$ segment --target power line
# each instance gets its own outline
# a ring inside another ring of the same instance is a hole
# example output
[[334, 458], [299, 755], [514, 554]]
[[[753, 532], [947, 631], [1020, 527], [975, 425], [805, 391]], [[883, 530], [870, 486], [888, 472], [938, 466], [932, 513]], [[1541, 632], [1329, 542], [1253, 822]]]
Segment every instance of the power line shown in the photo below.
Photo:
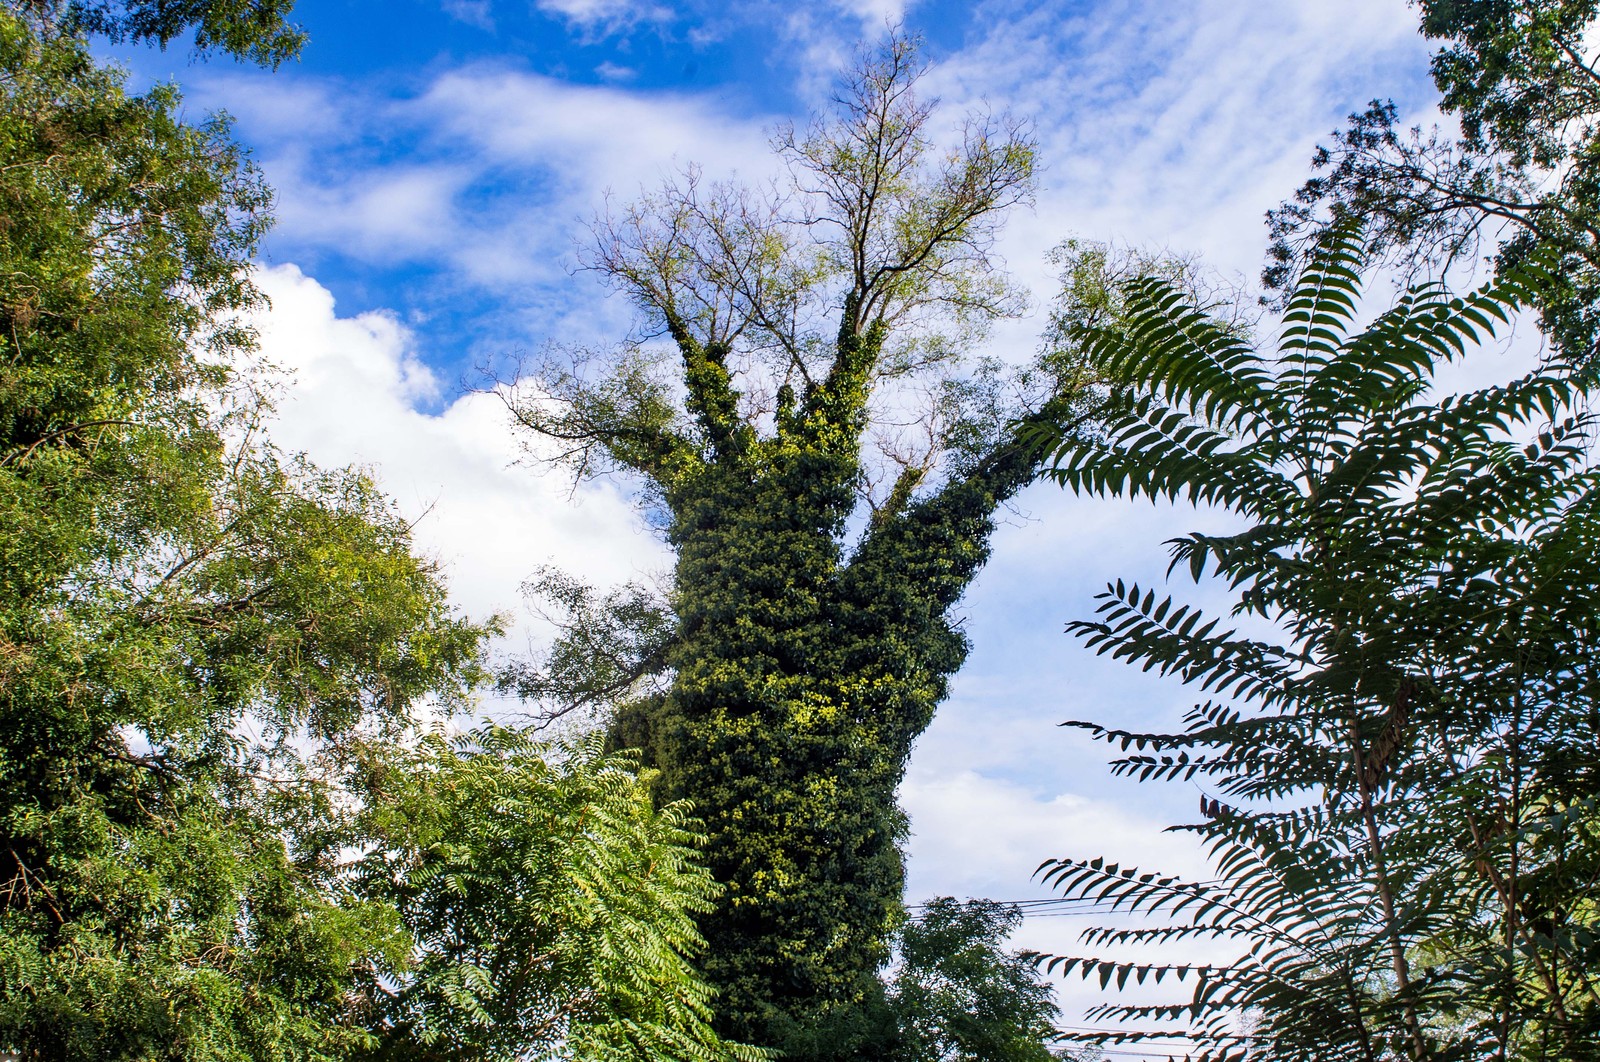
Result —
[[[1068, 897], [1045, 897], [1014, 900], [988, 901], [1007, 907], [1027, 908], [1052, 905], [1082, 905], [1090, 907], [1098, 907], [1109, 906], [1108, 902], [1099, 900]], [[1225, 880], [1221, 878], [1190, 882], [1172, 882], [1174, 891], [1220, 884]], [[907, 910], [927, 909], [933, 905], [931, 901], [908, 904], [904, 905]]]
[[[1170, 1046], [1175, 1049], [1197, 1046], [1200, 1042], [1199, 1038], [1186, 1034], [1174, 1033], [1170, 1034], [1156, 1033], [1149, 1033], [1150, 1038], [1165, 1041], [1171, 1041]], [[1071, 1026], [1056, 1026], [1057, 1030], [1068, 1034], [1075, 1035], [1082, 1033], [1115, 1033], [1120, 1031], [1114, 1028]], [[1175, 1042], [1177, 1041], [1188, 1041], [1188, 1043]], [[1161, 1043], [1156, 1047], [1163, 1047]]]

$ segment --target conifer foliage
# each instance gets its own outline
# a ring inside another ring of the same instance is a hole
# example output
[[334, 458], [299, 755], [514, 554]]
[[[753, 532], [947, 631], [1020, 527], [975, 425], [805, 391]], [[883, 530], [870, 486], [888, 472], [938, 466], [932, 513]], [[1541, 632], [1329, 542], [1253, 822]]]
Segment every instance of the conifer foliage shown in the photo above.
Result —
[[[1197, 1044], [1197, 1059], [1583, 1059], [1600, 1048], [1595, 889], [1599, 884], [1600, 582], [1588, 375], [1552, 358], [1512, 382], [1442, 397], [1429, 392], [1433, 372], [1499, 335], [1553, 280], [1530, 263], [1461, 298], [1436, 285], [1413, 289], [1367, 327], [1357, 328], [1363, 246], [1349, 226], [1336, 229], [1292, 290], [1277, 353], [1261, 356], [1157, 279], [1128, 286], [1129, 329], [1083, 333], [1092, 363], [1117, 384], [1103, 432], [1053, 435], [1053, 478], [1080, 493], [1193, 501], [1236, 514], [1241, 531], [1175, 539], [1171, 568], [1227, 584], [1237, 628], [1151, 589], [1116, 581], [1101, 595], [1097, 618], [1070, 626], [1094, 650], [1179, 679], [1204, 696], [1177, 733], [1141, 733], [1076, 722], [1121, 751], [1114, 773], [1201, 787], [1201, 819], [1190, 826], [1212, 853], [1220, 877], [1199, 883], [1097, 860], [1052, 859], [1040, 871], [1062, 893], [1149, 918], [1085, 933], [1085, 954], [1048, 958], [1049, 969], [1123, 987], [1159, 982], [1183, 986], [1172, 1003], [1106, 1003], [1096, 1016], [1121, 1021], [1121, 1031], [1088, 1036], [1099, 1043]], [[1196, 940], [1227, 960], [1188, 966], [1147, 957], [1151, 947]]]

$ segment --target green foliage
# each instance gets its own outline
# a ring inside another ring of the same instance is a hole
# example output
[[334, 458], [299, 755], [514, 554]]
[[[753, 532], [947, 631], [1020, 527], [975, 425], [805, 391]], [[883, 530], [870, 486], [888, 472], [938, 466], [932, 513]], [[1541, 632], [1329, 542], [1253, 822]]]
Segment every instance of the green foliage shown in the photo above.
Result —
[[[1291, 291], [1277, 355], [1261, 356], [1160, 279], [1127, 285], [1130, 327], [1084, 335], [1093, 366], [1119, 384], [1103, 432], [1054, 434], [1053, 478], [1079, 492], [1174, 499], [1221, 507], [1244, 522], [1235, 534], [1192, 534], [1172, 542], [1173, 569], [1219, 580], [1233, 592], [1234, 628], [1159, 593], [1118, 581], [1101, 594], [1098, 619], [1071, 625], [1091, 648], [1193, 685], [1206, 696], [1177, 733], [1141, 733], [1077, 722], [1122, 751], [1116, 774], [1202, 786], [1201, 822], [1186, 826], [1208, 845], [1220, 878], [1196, 883], [1096, 860], [1051, 860], [1040, 870], [1062, 892], [1152, 921], [1086, 932], [1093, 954], [1049, 958], [1048, 969], [1122, 987], [1165, 980], [1193, 987], [1187, 1000], [1098, 1007], [1127, 1028], [1088, 1040], [1158, 1044], [1176, 1032], [1198, 1037], [1200, 1059], [1587, 1059], [1600, 1050], [1600, 1010], [1595, 993], [1600, 824], [1594, 799], [1600, 741], [1598, 476], [1591, 464], [1590, 376], [1552, 358], [1510, 383], [1440, 398], [1429, 392], [1433, 371], [1504, 330], [1516, 311], [1535, 304], [1555, 278], [1531, 263], [1462, 298], [1426, 285], [1357, 331], [1363, 250], [1349, 229], [1339, 229]], [[1240, 956], [1195, 966], [1114, 952], [1193, 940]]]
[[703, 944], [692, 917], [709, 908], [718, 888], [694, 857], [698, 843], [686, 803], [652, 809], [649, 772], [641, 773], [635, 757], [601, 753], [598, 737], [562, 749], [534, 745], [517, 732], [492, 727], [449, 741], [435, 735], [404, 755], [386, 751], [371, 766], [375, 776], [363, 824], [378, 847], [358, 869], [364, 895], [396, 906], [415, 943], [415, 954], [370, 988], [371, 1007], [381, 1043], [373, 1059], [439, 1058], [625, 1060], [760, 1060], [764, 1052], [723, 1043], [709, 1030], [711, 992], [688, 965]]
[[1058, 1013], [1050, 989], [1027, 958], [1004, 950], [1005, 940], [1022, 921], [1019, 910], [990, 900], [957, 901], [943, 896], [931, 902], [899, 932], [898, 963], [889, 982], [888, 1005], [895, 1018], [898, 1040], [893, 1051], [881, 1057], [904, 1062], [1053, 1062], [1055, 1055], [1046, 1045], [1057, 1037], [1052, 1021]]
[[1313, 158], [1317, 174], [1291, 200], [1269, 215], [1274, 239], [1273, 262], [1263, 276], [1271, 287], [1286, 290], [1326, 225], [1343, 217], [1362, 217], [1373, 247], [1418, 276], [1489, 252], [1503, 265], [1514, 265], [1535, 252], [1561, 255], [1556, 281], [1541, 288], [1539, 308], [1550, 336], [1576, 361], [1586, 358], [1600, 330], [1600, 172], [1594, 163], [1600, 150], [1600, 80], [1594, 75], [1600, 54], [1595, 0], [1418, 0], [1423, 35], [1441, 43], [1431, 64], [1443, 111], [1460, 118], [1462, 137], [1399, 128], [1394, 103], [1375, 100]]
[[251, 344], [236, 315], [256, 303], [245, 263], [265, 222], [266, 192], [217, 122], [196, 129], [178, 122], [171, 88], [130, 97], [119, 74], [95, 67], [81, 38], [48, 32], [8, 8], [0, 12], [0, 535], [0, 1044], [27, 1059], [334, 1059], [366, 1037], [345, 1019], [345, 992], [356, 969], [405, 945], [395, 912], [351, 894], [341, 879], [341, 852], [353, 841], [347, 803], [350, 738], [403, 728], [424, 697], [449, 708], [475, 674], [482, 629], [451, 614], [435, 571], [412, 554], [408, 527], [361, 474], [320, 471], [255, 439], [263, 406], [238, 366]]
[[41, 29], [104, 35], [114, 42], [153, 43], [164, 49], [175, 40], [190, 39], [198, 56], [219, 52], [271, 68], [298, 55], [305, 42], [305, 33], [287, 20], [296, 0], [6, 0], [6, 7], [20, 16], [33, 18]]
[[1004, 941], [1022, 920], [1017, 908], [986, 900], [957, 901], [946, 896], [921, 905], [888, 937], [895, 958], [881, 973], [882, 989], [848, 1011], [835, 1012], [831, 1022], [796, 1025], [786, 1042], [786, 1057], [869, 1058], [892, 1062], [1004, 1062], [1009, 1059], [1042, 1062], [1071, 1057], [1047, 1047], [1058, 1035], [1051, 1022], [1057, 1013], [1049, 986], [1038, 973], [1030, 956], [1006, 950]]
[[[363, 474], [320, 470], [261, 441], [267, 409], [241, 314], [259, 305], [247, 264], [266, 220], [267, 192], [218, 122], [195, 129], [178, 121], [173, 89], [128, 96], [120, 73], [97, 68], [59, 11], [0, 17], [0, 618], [0, 1052], [35, 1060], [248, 1060], [386, 1058], [760, 1059], [761, 1053], [721, 1043], [708, 1029], [710, 991], [686, 965], [699, 943], [691, 918], [715, 895], [681, 804], [653, 811], [635, 762], [582, 746], [554, 754], [501, 729], [408, 745], [420, 706], [444, 714], [466, 705], [487, 631], [452, 614], [436, 570], [412, 554], [409, 528]], [[246, 7], [133, 6], [115, 26], [108, 6], [75, 8], [97, 30], [163, 39], [199, 18], [198, 43]]]
[[[1031, 478], [1035, 462], [1004, 427], [994, 375], [959, 373], [960, 357], [986, 321], [1015, 307], [986, 255], [1003, 212], [1031, 193], [1032, 145], [1008, 119], [972, 120], [962, 147], [947, 156], [932, 147], [928, 106], [916, 101], [914, 48], [899, 39], [845, 79], [837, 113], [804, 131], [780, 130], [775, 147], [792, 166], [795, 186], [774, 194], [706, 182], [697, 171], [599, 223], [590, 263], [640, 306], [644, 332], [671, 345], [628, 345], [614, 357], [551, 363], [509, 401], [524, 427], [559, 444], [580, 473], [611, 466], [639, 475], [678, 558], [665, 612], [634, 608], [632, 617], [602, 622], [575, 597], [569, 634], [545, 670], [511, 675], [541, 693], [558, 687], [566, 648], [590, 643], [615, 649], [594, 682], [567, 683], [579, 698], [597, 689], [618, 703], [610, 730], [613, 746], [643, 748], [668, 798], [690, 798], [706, 823], [708, 865], [725, 892], [699, 922], [708, 944], [703, 968], [718, 991], [718, 1028], [726, 1037], [781, 1047], [797, 1058], [851, 1057], [879, 1038], [889, 934], [901, 915], [903, 819], [894, 796], [913, 742], [926, 726], [968, 648], [951, 611], [986, 557], [994, 510]], [[942, 396], [917, 443], [881, 433], [900, 381], [921, 380]], [[1044, 371], [1032, 397], [1058, 413], [1075, 395]], [[665, 643], [638, 635], [659, 630], [654, 615], [671, 619]]]
[[947, 614], [981, 564], [996, 498], [1018, 487], [1031, 468], [1019, 455], [908, 508], [902, 518], [874, 525], [846, 563], [839, 540], [853, 500], [855, 430], [837, 431], [820, 409], [790, 437], [756, 445], [746, 459], [713, 463], [667, 495], [680, 515], [670, 534], [678, 550], [677, 638], [666, 659], [675, 671], [669, 695], [622, 714], [615, 729], [622, 743], [645, 742], [672, 793], [689, 795], [706, 811], [709, 865], [727, 889], [722, 905], [702, 923], [710, 945], [705, 970], [721, 986], [732, 1025], [788, 1040], [793, 1025], [827, 1025], [882, 991], [874, 973], [886, 957], [886, 932], [897, 916], [903, 876], [898, 844], [905, 828], [894, 795], [915, 737], [925, 728], [967, 646]]

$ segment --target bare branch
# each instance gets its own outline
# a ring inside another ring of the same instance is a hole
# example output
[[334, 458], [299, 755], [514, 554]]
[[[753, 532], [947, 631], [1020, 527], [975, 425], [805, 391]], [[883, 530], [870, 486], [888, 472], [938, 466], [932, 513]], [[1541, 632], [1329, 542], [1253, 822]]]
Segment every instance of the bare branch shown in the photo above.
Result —
[[[936, 103], [915, 91], [925, 70], [914, 39], [897, 34], [842, 75], [828, 114], [775, 131], [771, 145], [785, 168], [781, 181], [714, 181], [693, 165], [625, 206], [609, 203], [592, 225], [593, 242], [581, 259], [638, 310], [637, 329], [597, 377], [549, 359], [518, 387], [500, 389], [517, 422], [554, 446], [555, 459], [585, 474], [621, 466], [656, 481], [681, 473], [690, 453], [697, 462], [750, 453], [763, 437], [844, 432], [859, 444], [864, 458], [882, 457], [892, 465], [902, 441], [873, 440], [869, 408], [875, 392], [944, 388], [994, 319], [1019, 313], [1025, 301], [994, 260], [993, 248], [1004, 214], [1033, 196], [1034, 142], [1025, 124], [1004, 114], [971, 114], [946, 134], [932, 124]], [[922, 467], [919, 484], [940, 465], [947, 436], [936, 431], [902, 467]], [[681, 363], [668, 369], [649, 346], [654, 339], [671, 339]], [[954, 423], [940, 416], [915, 418], [925, 426]]]

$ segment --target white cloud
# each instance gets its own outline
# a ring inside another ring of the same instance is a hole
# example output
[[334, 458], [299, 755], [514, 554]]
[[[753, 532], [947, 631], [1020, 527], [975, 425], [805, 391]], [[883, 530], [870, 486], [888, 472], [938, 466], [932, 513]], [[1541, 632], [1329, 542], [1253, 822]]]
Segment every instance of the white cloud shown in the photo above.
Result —
[[1355, 0], [1335, 5], [1210, 1], [1181, 5], [1123, 0], [1078, 8], [1049, 5], [1021, 11], [993, 2], [976, 16], [988, 34], [935, 68], [931, 86], [954, 112], [979, 104], [1006, 107], [1033, 122], [1039, 137], [1043, 181], [1036, 219], [1014, 227], [1005, 246], [1009, 258], [1039, 283], [1047, 280], [1040, 265], [1048, 245], [1070, 233], [1201, 252], [1212, 263], [1252, 278], [1259, 268], [1265, 243], [1264, 214], [1304, 181], [1313, 146], [1373, 96], [1397, 96], [1403, 105], [1426, 97], [1426, 48], [1416, 32], [1415, 12], [1391, 0]]
[[484, 162], [541, 166], [560, 178], [559, 189], [587, 188], [591, 197], [601, 189], [649, 183], [675, 159], [701, 162], [708, 170], [769, 168], [764, 121], [732, 117], [710, 98], [678, 93], [641, 93], [608, 86], [586, 86], [494, 65], [480, 65], [448, 72], [436, 79], [410, 109], [416, 118], [428, 122], [442, 135], [480, 152]]
[[297, 151], [277, 157], [271, 168], [279, 196], [278, 225], [285, 236], [314, 245], [339, 248], [343, 253], [392, 262], [429, 259], [455, 253], [463, 222], [454, 203], [472, 176], [466, 168], [452, 165], [411, 164], [337, 175], [316, 172], [316, 164]]
[[1012, 781], [972, 770], [938, 771], [919, 764], [911, 770], [901, 788], [901, 798], [912, 819], [911, 899], [918, 900], [935, 893], [1013, 899], [1036, 892], [1029, 879], [1045, 858], [1089, 858], [1095, 856], [1199, 880], [1210, 877], [1203, 856], [1185, 836], [1162, 833], [1167, 824], [1142, 816], [1117, 803], [1066, 790], [1040, 794]]
[[454, 19], [491, 32], [495, 29], [490, 0], [442, 0], [442, 9]]
[[[1056, 895], [1032, 880], [1036, 868], [1048, 858], [1083, 859], [1097, 857], [1194, 881], [1206, 881], [1214, 875], [1191, 835], [1162, 832], [1165, 822], [1131, 812], [1114, 800], [1071, 792], [1036, 793], [1007, 780], [968, 770], [945, 773], [914, 765], [900, 791], [913, 825], [907, 901], [916, 903], [938, 895], [1016, 900], [1046, 899]], [[1149, 950], [1086, 948], [1078, 939], [1090, 927], [1153, 924], [1125, 914], [1089, 911], [1080, 906], [1026, 906], [1024, 923], [1013, 935], [1010, 946], [1051, 955], [1111, 955], [1124, 961], [1227, 962], [1242, 949], [1212, 941], [1163, 944], [1158, 957]], [[1082, 1026], [1084, 1012], [1105, 999], [1097, 984], [1074, 978], [1054, 981], [1065, 1024]], [[1171, 984], [1132, 989], [1127, 1001], [1178, 1001], [1186, 989]]]
[[238, 69], [217, 73], [224, 68], [206, 68], [185, 81], [184, 96], [186, 108], [208, 113], [225, 109], [249, 139], [257, 143], [281, 141], [317, 141], [343, 133], [348, 127], [349, 117], [329, 83], [302, 81], [276, 74]]
[[418, 547], [444, 564], [454, 600], [474, 615], [520, 612], [518, 586], [535, 568], [552, 560], [585, 579], [606, 586], [658, 570], [666, 561], [661, 543], [643, 528], [630, 501], [610, 482], [589, 483], [569, 493], [570, 483], [559, 473], [540, 474], [516, 463], [521, 454], [501, 402], [493, 394], [475, 393], [453, 398], [437, 414], [418, 410], [418, 401], [438, 399], [442, 386], [420, 359], [409, 332], [390, 315], [369, 313], [352, 318], [338, 317], [331, 293], [291, 264], [261, 270], [258, 280], [273, 304], [259, 319], [263, 356], [292, 373], [270, 434], [281, 446], [306, 452], [324, 466], [367, 465], [407, 517], [415, 518]]
[[789, 8], [781, 24], [782, 33], [799, 48], [799, 60], [795, 65], [799, 88], [804, 96], [821, 99], [829, 92], [837, 72], [852, 63], [860, 50], [885, 37], [892, 29], [904, 26], [913, 0], [829, 0], [824, 5], [800, 5]]
[[632, 80], [637, 77], [638, 73], [636, 69], [619, 65], [606, 60], [595, 68], [595, 73], [604, 80], [612, 82], [624, 82]]
[[[604, 207], [604, 194], [613, 189], [624, 202], [694, 161], [712, 177], [741, 176], [758, 180], [776, 169], [767, 146], [766, 121], [733, 116], [709, 99], [683, 94], [634, 92], [617, 86], [575, 85], [524, 71], [485, 65], [450, 72], [436, 79], [421, 96], [403, 105], [405, 120], [427, 126], [452, 160], [470, 159], [482, 181], [507, 172], [538, 188], [529, 198], [495, 197], [483, 213], [468, 215], [452, 231], [459, 242], [448, 254], [460, 275], [521, 300], [531, 290], [560, 301], [575, 300], [571, 318], [544, 319], [547, 334], [582, 341], [591, 337], [585, 332], [575, 338], [570, 330], [590, 327], [602, 288], [591, 279], [572, 280], [573, 248], [587, 242], [587, 222]], [[613, 340], [622, 330], [605, 333]]]
[[892, 24], [897, 25], [904, 22], [910, 4], [909, 0], [831, 0], [832, 5], [846, 15], [853, 16], [860, 20], [865, 28], [870, 29]]
[[641, 22], [660, 22], [670, 20], [673, 16], [672, 10], [666, 6], [634, 0], [536, 0], [536, 7], [543, 12], [563, 18], [572, 26], [590, 33], [610, 34]]
[[[267, 176], [277, 190], [278, 223], [270, 243], [303, 254], [332, 254], [383, 268], [412, 264], [438, 273], [440, 290], [464, 288], [502, 300], [491, 335], [476, 338], [493, 352], [541, 344], [549, 336], [576, 343], [614, 339], [628, 328], [625, 308], [603, 303], [604, 289], [590, 278], [572, 279], [574, 247], [587, 239], [587, 222], [602, 208], [608, 188], [627, 200], [694, 160], [710, 175], [759, 177], [774, 171], [763, 119], [734, 116], [715, 101], [687, 94], [634, 92], [617, 86], [577, 85], [496, 63], [450, 69], [428, 81], [417, 94], [387, 97], [334, 81], [277, 80], [221, 73], [201, 83], [204, 104], [233, 106], [246, 135], [256, 140]], [[314, 119], [306, 130], [296, 129], [291, 118], [299, 110]]]

